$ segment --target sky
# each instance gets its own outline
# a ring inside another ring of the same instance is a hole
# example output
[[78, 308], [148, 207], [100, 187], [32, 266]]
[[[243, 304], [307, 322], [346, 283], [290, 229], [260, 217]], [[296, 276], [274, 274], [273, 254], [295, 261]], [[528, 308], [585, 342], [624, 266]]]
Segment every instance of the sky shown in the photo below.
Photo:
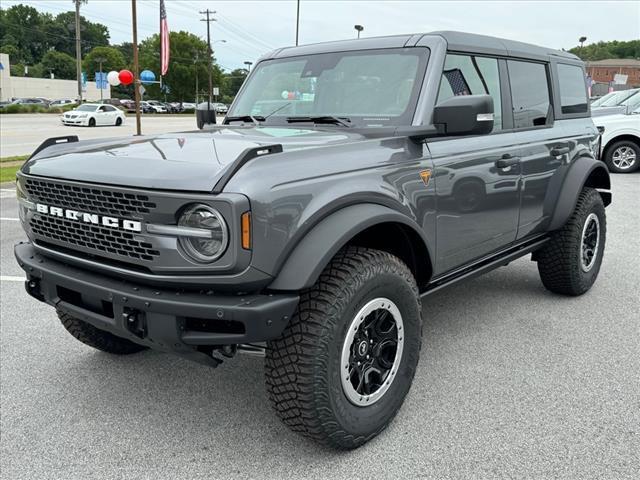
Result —
[[[356, 37], [355, 24], [364, 25], [362, 37], [447, 30], [456, 30], [502, 37], [559, 49], [577, 46], [579, 36], [587, 36], [587, 44], [599, 41], [640, 39], [640, 2], [634, 1], [475, 1], [375, 0], [300, 0], [300, 44], [352, 38]], [[214, 54], [221, 66], [226, 70], [243, 67], [245, 61], [253, 62], [262, 55], [276, 48], [295, 44], [296, 0], [165, 0], [170, 31], [185, 30], [206, 39], [206, 25], [198, 11], [216, 10], [211, 28]], [[109, 29], [112, 44], [131, 40], [131, 0], [88, 0], [80, 12], [91, 21], [105, 24]], [[139, 41], [159, 31], [159, 0], [137, 0]], [[21, 3], [30, 5], [41, 11], [55, 14], [73, 9], [72, 0], [1, 0], [2, 8]]]

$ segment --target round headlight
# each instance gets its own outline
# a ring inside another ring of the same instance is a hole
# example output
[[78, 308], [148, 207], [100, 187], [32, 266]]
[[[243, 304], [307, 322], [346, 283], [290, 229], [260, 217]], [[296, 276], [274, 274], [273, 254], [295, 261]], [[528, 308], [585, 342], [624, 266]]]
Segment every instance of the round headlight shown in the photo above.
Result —
[[194, 260], [200, 263], [211, 263], [220, 257], [226, 249], [228, 244], [228, 234], [227, 227], [221, 214], [216, 210], [208, 205], [200, 204], [196, 204], [187, 208], [179, 219], [178, 225], [201, 230], [202, 236], [184, 236], [179, 238], [179, 242], [186, 254]]

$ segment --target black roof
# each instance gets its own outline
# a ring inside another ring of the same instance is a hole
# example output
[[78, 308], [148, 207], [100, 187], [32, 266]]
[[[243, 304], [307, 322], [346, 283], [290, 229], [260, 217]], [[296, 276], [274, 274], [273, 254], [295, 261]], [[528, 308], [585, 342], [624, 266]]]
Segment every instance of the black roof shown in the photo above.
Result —
[[277, 58], [340, 51], [386, 48], [397, 48], [407, 46], [419, 46], [423, 40], [435, 37], [440, 37], [446, 41], [448, 50], [452, 51], [471, 52], [490, 55], [509, 56], [542, 60], [547, 59], [551, 56], [569, 60], [580, 61], [579, 57], [567, 52], [517, 41], [482, 35], [452, 31], [437, 31], [429, 33], [373, 37], [319, 43], [278, 49], [265, 56], [264, 58]]

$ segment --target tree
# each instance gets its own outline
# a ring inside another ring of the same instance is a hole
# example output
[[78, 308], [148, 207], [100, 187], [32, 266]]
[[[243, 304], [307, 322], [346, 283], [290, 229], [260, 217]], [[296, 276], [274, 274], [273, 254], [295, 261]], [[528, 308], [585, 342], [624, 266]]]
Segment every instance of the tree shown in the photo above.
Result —
[[[107, 27], [103, 24], [91, 22], [81, 15], [80, 17], [81, 31], [81, 50], [83, 56], [89, 53], [91, 49], [97, 46], [108, 46], [110, 36]], [[75, 56], [75, 11], [70, 11], [58, 14], [55, 18], [55, 22], [58, 26], [57, 28], [63, 27], [67, 31], [65, 38], [60, 39], [56, 49], [70, 55]]]
[[92, 79], [94, 74], [94, 73], [99, 71], [100, 67], [98, 59], [103, 58], [103, 63], [102, 68], [104, 73], [113, 70], [118, 71], [126, 67], [127, 64], [121, 52], [117, 48], [105, 46], [93, 48], [86, 56], [83, 61], [83, 68]]
[[246, 78], [248, 73], [246, 69], [234, 69], [230, 74], [225, 74], [222, 93], [223, 95], [223, 102], [227, 103], [231, 103], [241, 87], [244, 82]]
[[[163, 82], [168, 88], [167, 98], [176, 101], [193, 101], [195, 96], [195, 83], [197, 74], [200, 91], [206, 90], [208, 85], [207, 72], [207, 60], [208, 56], [207, 43], [195, 35], [188, 32], [181, 31], [177, 32], [170, 32], [170, 65], [167, 75], [163, 77]], [[147, 69], [153, 71], [158, 77], [160, 69], [160, 42], [159, 35], [155, 34], [141, 42], [139, 52], [139, 63], [141, 71]], [[159, 98], [161, 94], [159, 84], [145, 85], [148, 98]], [[214, 64], [212, 77], [214, 86], [221, 86], [222, 80], [222, 73], [218, 66]]]
[[43, 18], [48, 18], [40, 14], [35, 8], [20, 4], [12, 6], [8, 9], [0, 11], [0, 33], [2, 45], [14, 45], [18, 50], [17, 58], [12, 59], [17, 63], [22, 62], [28, 64], [32, 64], [38, 62], [47, 49], [46, 37], [42, 30]]
[[587, 45], [583, 47], [576, 46], [569, 51], [584, 60], [589, 60], [593, 61], [611, 58], [627, 59], [640, 58], [640, 40], [632, 40], [630, 41], [621, 41], [599, 42]]
[[67, 54], [51, 50], [43, 56], [41, 64], [43, 72], [47, 77], [50, 72], [54, 73], [56, 78], [65, 79], [75, 79], [76, 75], [76, 62], [74, 58]]

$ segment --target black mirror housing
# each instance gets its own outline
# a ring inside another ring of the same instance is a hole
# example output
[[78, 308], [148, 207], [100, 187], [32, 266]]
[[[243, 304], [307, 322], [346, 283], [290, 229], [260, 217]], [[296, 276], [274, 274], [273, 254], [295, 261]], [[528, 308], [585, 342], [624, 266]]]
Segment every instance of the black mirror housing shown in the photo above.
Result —
[[493, 100], [490, 95], [462, 95], [455, 96], [443, 101], [434, 108], [433, 123], [438, 126], [442, 124], [445, 135], [479, 135], [491, 133], [494, 125], [494, 109]]

